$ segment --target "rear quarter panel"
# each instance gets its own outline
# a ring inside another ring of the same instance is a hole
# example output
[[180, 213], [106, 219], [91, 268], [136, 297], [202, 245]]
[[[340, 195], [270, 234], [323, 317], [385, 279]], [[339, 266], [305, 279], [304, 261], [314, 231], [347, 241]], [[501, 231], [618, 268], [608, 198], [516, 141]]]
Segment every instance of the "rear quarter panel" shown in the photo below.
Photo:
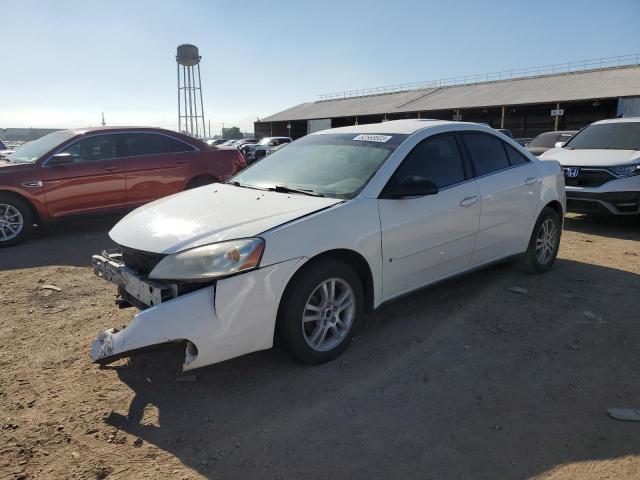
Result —
[[236, 149], [219, 148], [214, 147], [205, 149], [196, 154], [191, 162], [188, 181], [196, 177], [203, 175], [212, 176], [221, 182], [226, 181], [246, 167], [245, 161], [241, 153]]

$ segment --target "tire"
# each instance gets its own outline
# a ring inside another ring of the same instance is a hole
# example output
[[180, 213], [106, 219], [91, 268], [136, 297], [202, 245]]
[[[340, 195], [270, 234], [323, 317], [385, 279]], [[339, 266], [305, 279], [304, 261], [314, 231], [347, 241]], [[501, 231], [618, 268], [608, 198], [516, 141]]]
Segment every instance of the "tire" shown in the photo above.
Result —
[[0, 193], [0, 247], [7, 247], [21, 242], [29, 236], [33, 229], [34, 219], [32, 211], [29, 205], [24, 201], [14, 196]]
[[184, 190], [188, 190], [196, 188], [214, 183], [217, 181], [214, 177], [206, 176], [199, 176], [201, 177], [196, 177], [190, 180]]
[[[528, 272], [537, 274], [546, 272], [553, 266], [559, 249], [561, 235], [562, 231], [560, 218], [555, 210], [545, 206], [536, 223], [526, 252], [524, 256], [524, 267]], [[544, 255], [540, 249], [539, 247], [544, 249]]]
[[[320, 364], [331, 360], [340, 355], [351, 343], [354, 331], [364, 315], [364, 296], [361, 280], [354, 270], [345, 262], [335, 259], [331, 259], [309, 265], [293, 277], [286, 290], [279, 310], [277, 323], [279, 342], [290, 351], [297, 360], [309, 364]], [[334, 297], [330, 294], [331, 284], [335, 285], [333, 289]], [[307, 316], [307, 321], [303, 321], [303, 316]]]

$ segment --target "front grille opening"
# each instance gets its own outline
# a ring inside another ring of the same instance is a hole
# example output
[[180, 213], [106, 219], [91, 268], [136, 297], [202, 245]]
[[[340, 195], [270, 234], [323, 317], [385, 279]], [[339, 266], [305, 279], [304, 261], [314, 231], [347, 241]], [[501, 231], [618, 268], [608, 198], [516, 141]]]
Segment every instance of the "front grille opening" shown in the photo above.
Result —
[[616, 178], [608, 172], [603, 170], [580, 170], [577, 178], [570, 178], [565, 176], [565, 183], [567, 186], [582, 187], [598, 187]]
[[125, 247], [121, 247], [122, 253], [122, 260], [125, 264], [128, 267], [139, 274], [147, 276], [165, 255], [156, 253], [137, 251], [139, 250], [132, 249]]

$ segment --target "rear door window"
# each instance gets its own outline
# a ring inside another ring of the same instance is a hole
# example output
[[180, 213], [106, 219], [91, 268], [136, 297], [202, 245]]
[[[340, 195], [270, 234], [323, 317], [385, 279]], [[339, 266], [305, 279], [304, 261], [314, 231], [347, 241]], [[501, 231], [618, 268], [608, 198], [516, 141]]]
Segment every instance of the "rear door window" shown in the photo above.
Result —
[[170, 137], [164, 136], [165, 152], [170, 153], [176, 153], [191, 152], [195, 150], [194, 147], [176, 139]]
[[512, 166], [524, 164], [530, 161], [523, 155], [514, 148], [508, 144], [504, 143], [505, 148], [509, 159], [509, 161]]
[[125, 155], [132, 156], [155, 155], [165, 153], [165, 137], [166, 136], [152, 133], [128, 133], [123, 134], [124, 140]]
[[497, 138], [487, 134], [477, 133], [463, 133], [462, 137], [475, 167], [476, 173], [479, 176], [487, 175], [497, 171], [509, 168], [511, 165], [502, 141]]

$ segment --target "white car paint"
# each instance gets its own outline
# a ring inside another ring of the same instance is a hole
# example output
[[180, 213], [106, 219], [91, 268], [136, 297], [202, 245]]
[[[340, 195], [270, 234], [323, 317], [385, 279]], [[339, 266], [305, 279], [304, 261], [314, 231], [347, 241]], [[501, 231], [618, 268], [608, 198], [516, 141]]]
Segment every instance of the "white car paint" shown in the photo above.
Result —
[[341, 202], [341, 199], [304, 196], [239, 188], [226, 184], [215, 184], [210, 188], [196, 188], [157, 200], [135, 210], [122, 219], [110, 232], [110, 237], [120, 245], [150, 252], [171, 254], [186, 249], [231, 239], [255, 236], [273, 227]]
[[[122, 245], [145, 252], [172, 253], [222, 240], [254, 236], [264, 238], [265, 248], [258, 269], [220, 280], [209, 286], [147, 309], [136, 315], [130, 326], [118, 333], [107, 331], [92, 346], [92, 359], [97, 360], [154, 344], [183, 339], [189, 341], [184, 369], [196, 368], [272, 346], [278, 306], [283, 292], [292, 276], [310, 259], [328, 251], [345, 250], [356, 254], [366, 262], [372, 277], [372, 308], [407, 292], [502, 258], [524, 252], [540, 212], [549, 202], [559, 202], [565, 210], [564, 184], [559, 165], [555, 162], [541, 162], [513, 141], [482, 125], [460, 122], [404, 120], [334, 129], [312, 134], [341, 133], [367, 134], [374, 133], [410, 135], [390, 156], [359, 194], [347, 201], [285, 193], [267, 192], [217, 184], [178, 194], [140, 208], [123, 219], [110, 233], [113, 240]], [[392, 200], [379, 198], [382, 189], [405, 157], [419, 142], [433, 135], [452, 131], [476, 131], [490, 134], [511, 145], [528, 159], [529, 163], [449, 187], [432, 196]]]
[[[628, 213], [619, 211], [615, 203], [608, 194], [635, 192], [640, 193], [640, 175], [628, 177], [616, 178], [615, 172], [611, 172], [610, 167], [636, 164], [640, 163], [640, 150], [588, 149], [553, 148], [540, 155], [539, 159], [556, 161], [564, 168], [576, 167], [581, 170], [604, 171], [611, 173], [613, 179], [597, 187], [566, 186], [567, 197], [571, 200], [596, 202], [603, 206], [612, 214], [623, 215]], [[634, 122], [640, 124], [640, 117], [630, 118], [612, 119], [595, 122], [591, 125]], [[640, 206], [637, 211], [630, 214], [640, 213]]]

